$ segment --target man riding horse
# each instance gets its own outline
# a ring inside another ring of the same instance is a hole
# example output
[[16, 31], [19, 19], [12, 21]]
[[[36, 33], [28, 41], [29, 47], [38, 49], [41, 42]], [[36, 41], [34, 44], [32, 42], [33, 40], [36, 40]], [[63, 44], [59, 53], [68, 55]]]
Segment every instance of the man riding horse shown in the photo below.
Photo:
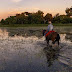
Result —
[[52, 21], [47, 22], [49, 23], [47, 30], [48, 31], [44, 34], [46, 35], [48, 32], [53, 30], [53, 26], [51, 22]]
[[52, 42], [54, 45], [57, 40], [58, 44], [59, 45], [60, 36], [59, 35], [57, 32], [53, 31], [53, 26], [51, 22], [52, 21], [47, 22], [49, 23], [47, 30], [43, 30], [43, 36], [45, 36], [48, 46], [49, 44], [49, 40], [52, 40]]

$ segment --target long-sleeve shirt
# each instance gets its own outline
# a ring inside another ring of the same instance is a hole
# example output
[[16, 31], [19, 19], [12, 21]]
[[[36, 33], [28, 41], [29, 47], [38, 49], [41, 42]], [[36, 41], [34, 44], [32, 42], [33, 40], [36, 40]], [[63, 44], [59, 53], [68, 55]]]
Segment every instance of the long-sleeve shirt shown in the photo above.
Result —
[[48, 31], [52, 31], [53, 29], [53, 25], [51, 24], [49, 24], [47, 29]]

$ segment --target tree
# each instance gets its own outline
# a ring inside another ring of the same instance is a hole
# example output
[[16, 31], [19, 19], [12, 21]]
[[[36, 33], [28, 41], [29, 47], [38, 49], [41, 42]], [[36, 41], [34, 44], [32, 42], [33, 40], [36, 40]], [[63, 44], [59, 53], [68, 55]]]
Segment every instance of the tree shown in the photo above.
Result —
[[66, 8], [66, 10], [65, 11], [67, 16], [72, 16], [72, 7], [70, 8]]
[[5, 20], [3, 18], [0, 23], [3, 24], [5, 24]]
[[28, 23], [31, 24], [42, 24], [43, 22], [43, 15], [44, 13], [43, 12], [39, 10], [38, 12], [34, 13], [30, 13], [28, 16]]
[[38, 10], [38, 12], [36, 12], [37, 18], [37, 23], [40, 23], [38, 24], [42, 23], [41, 24], [45, 22], [44, 21], [43, 13], [44, 15], [43, 11]]
[[52, 15], [53, 14], [47, 13], [44, 18], [45, 22], [48, 23], [48, 21], [52, 21], [53, 18]]
[[5, 24], [16, 24], [16, 20], [17, 22], [16, 17], [17, 16], [11, 16], [5, 19]]

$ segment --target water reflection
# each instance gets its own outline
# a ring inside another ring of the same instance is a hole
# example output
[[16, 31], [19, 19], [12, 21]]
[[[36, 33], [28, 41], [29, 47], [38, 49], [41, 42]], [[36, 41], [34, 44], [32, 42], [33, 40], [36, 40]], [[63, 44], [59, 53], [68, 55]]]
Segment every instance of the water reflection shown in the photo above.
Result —
[[53, 62], [54, 62], [54, 60], [58, 59], [59, 51], [60, 51], [59, 48], [55, 48], [55, 49], [51, 47], [45, 47], [43, 50], [45, 53], [47, 59], [48, 67], [52, 66]]
[[[34, 28], [29, 27], [27, 28], [28, 27], [24, 28], [20, 27], [22, 28], [0, 28], [0, 33], [7, 34], [9, 34], [7, 35], [12, 37], [16, 35], [17, 36], [21, 36], [25, 37], [28, 36], [32, 36], [43, 37], [42, 34], [42, 32], [43, 28], [39, 28], [35, 27], [36, 28], [32, 27]], [[68, 27], [61, 27], [60, 29], [57, 27], [55, 27], [55, 31], [61, 34], [62, 32], [62, 34], [66, 34], [66, 37], [67, 39], [71, 39], [72, 42], [72, 28]], [[70, 31], [69, 32], [69, 30], [70, 30]], [[6, 35], [5, 34], [5, 36], [6, 36]]]
[[[44, 42], [44, 38], [41, 38], [41, 36], [39, 40], [39, 35], [40, 37], [41, 35], [42, 30], [36, 30], [30, 29], [28, 30], [25, 28], [26, 29], [22, 28], [4, 28], [3, 30], [3, 27], [0, 31], [0, 72], [70, 72], [71, 68], [70, 70], [70, 66], [72, 66], [72, 43], [69, 40], [68, 43], [65, 39], [66, 33], [65, 35], [63, 34], [62, 33], [61, 40], [61, 45], [62, 49], [59, 50], [58, 48], [54, 48], [54, 50], [51, 46], [50, 48], [44, 46], [46, 46], [45, 40]], [[66, 67], [65, 61], [68, 61], [66, 62], [70, 63], [70, 65], [68, 64]], [[25, 37], [29, 36], [28, 37], [28, 38]], [[68, 57], [69, 59], [66, 58]], [[71, 43], [71, 45], [69, 44]], [[60, 53], [60, 57], [59, 55]], [[33, 37], [30, 37], [31, 36]], [[36, 36], [38, 37], [35, 37]]]
[[7, 28], [7, 32], [9, 32], [9, 36], [14, 37], [12, 36], [16, 36], [14, 35], [26, 37], [29, 36], [35, 36], [39, 37], [42, 36], [42, 29], [39, 29], [35, 28], [37, 29], [33, 28]]

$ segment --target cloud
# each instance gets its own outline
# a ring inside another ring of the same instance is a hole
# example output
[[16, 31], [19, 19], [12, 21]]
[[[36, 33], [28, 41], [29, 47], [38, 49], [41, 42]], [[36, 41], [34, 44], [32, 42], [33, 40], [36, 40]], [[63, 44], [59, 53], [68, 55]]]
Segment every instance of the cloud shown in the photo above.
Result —
[[16, 3], [21, 1], [23, 0], [13, 0], [11, 1]]

